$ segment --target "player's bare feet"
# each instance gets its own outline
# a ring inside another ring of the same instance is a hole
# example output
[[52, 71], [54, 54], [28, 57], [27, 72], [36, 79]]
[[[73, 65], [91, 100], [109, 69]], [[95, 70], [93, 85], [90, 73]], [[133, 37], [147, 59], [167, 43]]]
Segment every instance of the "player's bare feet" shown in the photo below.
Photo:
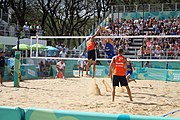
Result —
[[111, 92], [112, 91], [110, 86], [109, 86], [107, 82], [106, 84], [106, 82], [103, 78], [102, 83], [104, 84], [106, 91], [107, 92]]
[[85, 77], [90, 77], [90, 75], [88, 74], [86, 74]]

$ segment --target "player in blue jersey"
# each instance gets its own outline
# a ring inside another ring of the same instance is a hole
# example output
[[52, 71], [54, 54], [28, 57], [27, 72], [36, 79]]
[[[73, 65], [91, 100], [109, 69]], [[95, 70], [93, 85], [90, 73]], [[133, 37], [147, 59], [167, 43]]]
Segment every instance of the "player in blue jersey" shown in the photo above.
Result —
[[135, 71], [135, 69], [132, 63], [131, 63], [129, 58], [127, 58], [127, 65], [126, 76], [126, 80], [127, 78], [128, 82], [132, 82], [132, 81], [136, 82], [135, 79], [130, 79], [131, 74], [132, 76], [133, 71]]
[[[101, 38], [103, 43], [105, 46], [104, 50], [107, 56], [107, 59], [112, 59], [113, 58], [115, 54], [114, 53], [114, 47], [113, 40], [110, 38], [105, 38], [107, 39]], [[100, 28], [99, 32], [101, 37], [102, 35], [103, 37], [103, 30], [105, 32], [106, 36], [109, 36], [109, 34], [108, 30], [104, 27], [102, 28]], [[111, 76], [108, 72], [108, 75], [111, 79], [112, 81], [112, 74]], [[110, 64], [111, 60], [108, 60], [108, 67]], [[104, 81], [103, 84], [105, 83]]]
[[[107, 57], [107, 59], [112, 59], [114, 55], [114, 47], [113, 42], [111, 38], [105, 38], [107, 39], [102, 38], [102, 41], [105, 46], [105, 50]], [[104, 26], [101, 30], [100, 28], [100, 32], [99, 32], [102, 37], [102, 31], [103, 33], [102, 29], [103, 29], [106, 35], [109, 36], [109, 34], [107, 30], [106, 28], [105, 30]], [[108, 62], [108, 66], [110, 64], [111, 60], [109, 60]]]

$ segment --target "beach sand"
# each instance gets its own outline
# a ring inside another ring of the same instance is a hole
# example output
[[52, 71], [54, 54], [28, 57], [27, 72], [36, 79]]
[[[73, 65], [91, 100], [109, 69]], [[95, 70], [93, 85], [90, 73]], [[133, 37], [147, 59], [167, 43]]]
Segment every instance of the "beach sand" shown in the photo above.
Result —
[[[91, 78], [81, 77], [83, 78], [54, 79], [26, 80], [20, 83], [20, 88], [13, 87], [13, 82], [3, 82], [7, 87], [0, 87], [0, 106], [7, 106], [27, 108], [27, 107], [46, 108], [50, 109], [67, 110], [85, 111], [96, 112], [111, 113], [124, 114], [131, 114], [161, 116], [169, 112], [180, 109], [180, 82], [170, 82], [151, 80], [152, 81], [146, 80], [137, 80], [137, 83], [131, 82], [129, 85], [131, 89], [133, 100], [132, 102], [130, 101], [125, 88], [124, 89], [124, 93], [121, 88], [116, 89], [116, 93], [115, 102], [111, 102], [111, 92], [106, 92], [105, 88], [102, 82], [103, 79], [110, 85], [110, 78], [95, 78], [95, 80]], [[170, 116], [180, 117], [180, 112]], [[100, 90], [99, 92], [95, 91], [97, 86], [98, 86]], [[95, 94], [92, 94], [94, 90]], [[98, 95], [100, 92], [101, 95]], [[96, 87], [94, 87], [95, 83]], [[96, 83], [94, 81], [96, 80]]]

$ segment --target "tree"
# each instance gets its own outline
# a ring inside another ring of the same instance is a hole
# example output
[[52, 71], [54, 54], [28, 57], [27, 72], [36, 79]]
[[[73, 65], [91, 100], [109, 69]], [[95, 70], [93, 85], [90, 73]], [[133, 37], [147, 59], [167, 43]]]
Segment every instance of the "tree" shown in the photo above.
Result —
[[110, 11], [110, 8], [113, 2], [112, 0], [94, 0], [95, 4], [96, 8], [95, 6], [97, 12], [98, 22], [99, 23], [100, 22], [100, 18], [104, 18], [108, 16], [104, 16], [106, 15], [106, 12]]
[[[92, 7], [87, 7], [90, 5], [83, 5], [82, 0], [52, 0], [38, 0], [38, 4], [40, 5], [40, 10], [42, 14], [42, 25], [47, 25], [47, 26], [49, 29], [48, 34], [50, 31], [51, 35], [57, 36], [58, 35], [67, 35], [71, 36], [78, 35], [84, 35], [84, 29], [87, 25], [94, 13], [94, 11]], [[70, 42], [71, 43], [73, 42], [67, 41], [67, 45], [70, 46]], [[55, 41], [57, 41], [56, 39]]]
[[13, 0], [9, 0], [9, 4], [10, 6], [14, 11], [15, 16], [18, 22], [21, 27], [23, 26], [25, 22], [25, 18], [27, 6], [26, 0], [15, 0], [17, 1]]
[[8, 13], [9, 4], [9, 0], [0, 0], [0, 9], [1, 9], [6, 13]]

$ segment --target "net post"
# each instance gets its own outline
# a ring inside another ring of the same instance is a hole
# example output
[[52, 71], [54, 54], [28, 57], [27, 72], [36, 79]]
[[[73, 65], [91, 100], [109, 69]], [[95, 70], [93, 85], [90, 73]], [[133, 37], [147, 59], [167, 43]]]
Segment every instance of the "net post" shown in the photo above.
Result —
[[15, 58], [14, 71], [14, 87], [19, 87], [20, 85], [20, 74], [21, 76], [20, 69], [20, 65], [21, 55], [21, 51], [16, 51], [15, 54]]

